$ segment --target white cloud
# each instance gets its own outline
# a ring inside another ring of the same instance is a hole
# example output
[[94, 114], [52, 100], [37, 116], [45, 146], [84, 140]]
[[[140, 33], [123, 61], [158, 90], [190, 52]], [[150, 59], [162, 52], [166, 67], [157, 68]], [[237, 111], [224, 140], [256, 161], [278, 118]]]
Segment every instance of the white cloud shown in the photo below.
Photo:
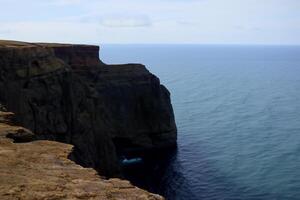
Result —
[[140, 15], [132, 16], [125, 16], [120, 15], [116, 16], [107, 16], [100, 20], [101, 25], [109, 27], [140, 27], [151, 26], [151, 21], [148, 17], [144, 16], [138, 16]]

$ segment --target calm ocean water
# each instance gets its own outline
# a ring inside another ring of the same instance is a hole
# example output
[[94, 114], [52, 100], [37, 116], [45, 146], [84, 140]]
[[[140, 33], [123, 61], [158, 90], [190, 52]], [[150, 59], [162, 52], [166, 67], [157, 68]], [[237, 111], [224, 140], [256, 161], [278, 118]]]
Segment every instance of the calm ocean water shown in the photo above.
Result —
[[103, 45], [100, 54], [103, 61], [107, 63], [144, 63], [150, 71], [158, 76], [163, 84], [170, 90], [178, 128], [178, 150], [167, 158], [148, 168], [137, 169], [132, 173], [128, 173], [127, 177], [133, 182], [152, 191], [162, 194], [169, 199], [203, 199], [207, 200], [218, 199], [276, 199], [280, 200], [289, 199], [293, 200], [300, 199], [300, 47], [294, 46], [229, 46], [207, 45]]

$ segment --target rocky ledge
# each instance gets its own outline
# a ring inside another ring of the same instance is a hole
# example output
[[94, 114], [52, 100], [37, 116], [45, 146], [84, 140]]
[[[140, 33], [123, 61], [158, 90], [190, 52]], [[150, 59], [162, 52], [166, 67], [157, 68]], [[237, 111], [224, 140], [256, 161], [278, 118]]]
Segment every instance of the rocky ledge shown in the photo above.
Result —
[[0, 195], [0, 199], [5, 200], [14, 200], [20, 199], [24, 200], [61, 199], [97, 199], [101, 200], [108, 199], [130, 199], [135, 200], [139, 199], [144, 200], [158, 200], [163, 198], [158, 195], [152, 194], [131, 185], [128, 181], [117, 179], [105, 179], [100, 177], [95, 170], [88, 168], [83, 168], [67, 158], [71, 152], [73, 147], [72, 145], [51, 141], [38, 141], [23, 143], [14, 143], [14, 139], [24, 140], [28, 140], [33, 137], [33, 133], [27, 129], [16, 125], [12, 122], [13, 113], [3, 112], [0, 106]]

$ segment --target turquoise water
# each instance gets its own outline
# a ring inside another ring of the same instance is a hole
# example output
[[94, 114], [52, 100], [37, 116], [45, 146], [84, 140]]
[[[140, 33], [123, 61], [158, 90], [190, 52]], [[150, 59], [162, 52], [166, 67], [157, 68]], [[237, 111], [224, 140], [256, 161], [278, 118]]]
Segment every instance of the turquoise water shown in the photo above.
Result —
[[300, 47], [294, 46], [239, 46], [197, 45], [103, 45], [100, 54], [103, 61], [107, 63], [144, 63], [150, 71], [158, 76], [163, 84], [170, 90], [178, 129], [178, 151], [163, 163], [163, 168], [159, 166], [142, 174], [145, 178], [150, 174], [160, 176], [155, 178], [146, 178], [147, 184], [137, 183], [153, 191], [164, 195], [169, 199], [289, 199], [293, 200], [300, 199]]

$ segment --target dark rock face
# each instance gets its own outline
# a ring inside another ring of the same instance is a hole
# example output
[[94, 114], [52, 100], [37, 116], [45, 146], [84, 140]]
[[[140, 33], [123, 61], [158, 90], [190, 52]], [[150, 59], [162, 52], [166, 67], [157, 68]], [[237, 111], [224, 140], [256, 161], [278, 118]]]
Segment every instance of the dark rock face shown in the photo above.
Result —
[[137, 64], [117, 65], [106, 65], [99, 60], [99, 47], [84, 45], [40, 44], [5, 41], [0, 41], [0, 102], [4, 103], [8, 109], [16, 114], [18, 122], [35, 133], [35, 138], [54, 140], [73, 144], [75, 148], [72, 158], [84, 166], [96, 168], [102, 175], [113, 176], [119, 174], [118, 154], [127, 156], [138, 155], [142, 152], [172, 147], [176, 145], [177, 133], [169, 92], [165, 87], [161, 85], [159, 79], [148, 71], [145, 66]]

